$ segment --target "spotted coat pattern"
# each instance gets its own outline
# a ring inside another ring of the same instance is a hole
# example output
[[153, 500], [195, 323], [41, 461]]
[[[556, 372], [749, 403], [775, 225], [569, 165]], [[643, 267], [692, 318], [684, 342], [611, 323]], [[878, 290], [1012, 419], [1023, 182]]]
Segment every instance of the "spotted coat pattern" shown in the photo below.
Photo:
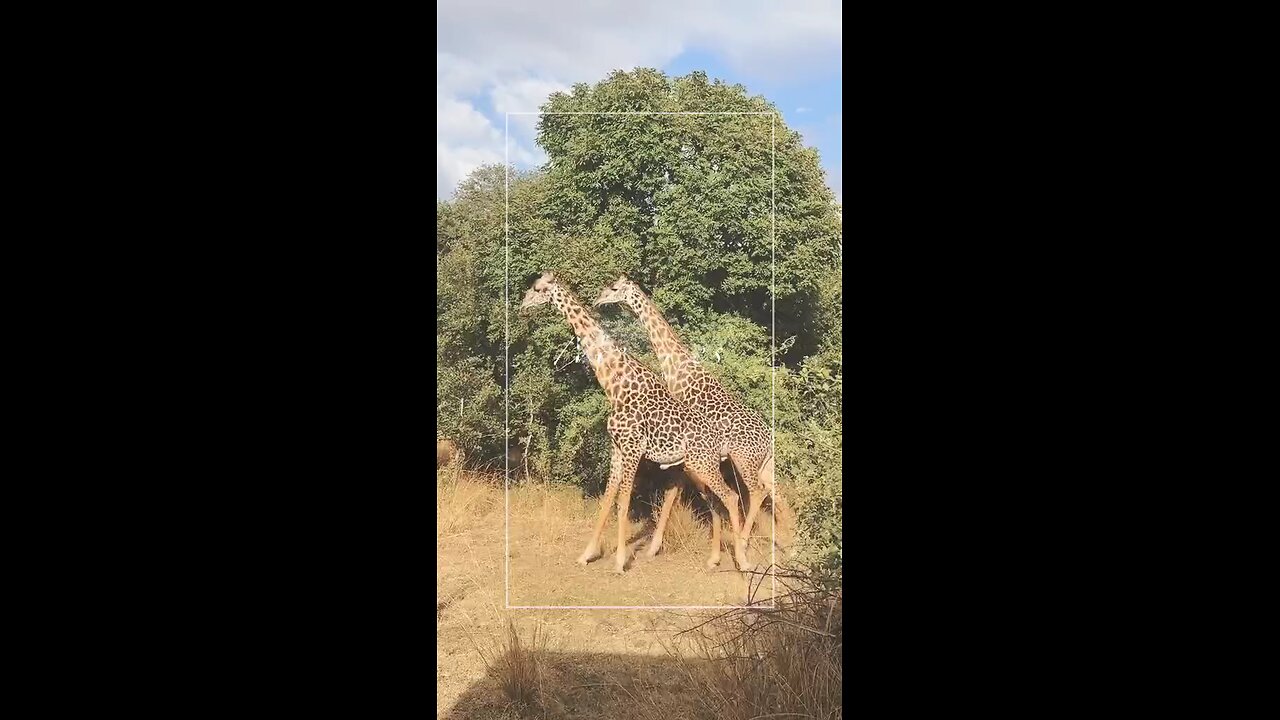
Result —
[[686, 348], [655, 304], [639, 286], [624, 275], [603, 290], [596, 304], [623, 303], [644, 325], [652, 347], [659, 360], [662, 376], [670, 393], [713, 425], [719, 434], [718, 443], [727, 448], [729, 457], [738, 471], [752, 486], [752, 499], [742, 532], [743, 543], [748, 538], [764, 496], [773, 496], [776, 511], [786, 512], [786, 504], [775, 487], [772, 434], [770, 428], [760, 413], [748, 407], [716, 379]]
[[[738, 553], [737, 535], [740, 528], [737, 493], [724, 482], [719, 470], [723, 433], [698, 414], [673, 398], [658, 375], [618, 348], [592, 315], [552, 273], [544, 273], [527, 292], [521, 309], [551, 303], [560, 311], [581, 342], [584, 352], [611, 406], [607, 426], [612, 445], [610, 475], [594, 534], [579, 561], [585, 564], [599, 555], [599, 541], [612, 499], [617, 495], [619, 539], [616, 569], [622, 573], [626, 563], [625, 531], [628, 506], [639, 460], [643, 457], [664, 466], [683, 463], [687, 474], [701, 490], [712, 492], [726, 507], [735, 537], [735, 557], [741, 569], [750, 569], [743, 554]], [[718, 561], [718, 523], [714, 524], [716, 542], [711, 559]], [[655, 553], [662, 537], [657, 531], [649, 554]]]

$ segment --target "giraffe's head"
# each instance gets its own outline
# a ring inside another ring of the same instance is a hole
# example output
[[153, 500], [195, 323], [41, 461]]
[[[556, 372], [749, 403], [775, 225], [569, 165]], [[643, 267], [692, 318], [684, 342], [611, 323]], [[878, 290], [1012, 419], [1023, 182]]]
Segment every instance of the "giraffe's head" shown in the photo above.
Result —
[[520, 307], [523, 310], [548, 303], [551, 299], [551, 289], [556, 281], [554, 274], [550, 271], [546, 271], [536, 280], [526, 293]]
[[629, 279], [623, 274], [617, 280], [603, 289], [599, 297], [595, 302], [595, 306], [616, 303], [623, 303], [630, 306], [637, 300], [642, 292], [637, 284]]

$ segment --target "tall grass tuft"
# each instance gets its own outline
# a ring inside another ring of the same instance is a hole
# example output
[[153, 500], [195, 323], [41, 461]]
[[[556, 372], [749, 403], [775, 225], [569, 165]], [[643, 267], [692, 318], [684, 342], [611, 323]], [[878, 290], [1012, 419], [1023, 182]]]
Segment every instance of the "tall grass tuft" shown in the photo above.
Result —
[[437, 472], [436, 517], [438, 535], [445, 535], [466, 526], [478, 515], [482, 515], [493, 509], [494, 501], [483, 476], [478, 473], [464, 471], [459, 464], [455, 463]]
[[777, 570], [780, 588], [773, 608], [736, 609], [716, 615], [685, 631], [693, 639], [692, 650], [668, 648], [693, 687], [706, 715], [723, 720], [750, 720], [763, 717], [785, 717], [837, 720], [842, 719], [842, 593], [837, 576], [825, 571], [805, 568]]
[[[673, 506], [664, 531], [663, 542], [663, 551], [676, 553], [705, 551], [709, 548], [710, 528], [710, 516], [705, 517], [705, 523], [690, 502], [687, 492]], [[661, 510], [661, 496], [659, 495], [653, 503], [653, 518], [656, 523]]]
[[500, 639], [488, 651], [476, 645], [477, 651], [492, 675], [498, 680], [503, 693], [521, 717], [530, 716], [541, 712], [545, 704], [541, 655], [545, 650], [545, 639], [536, 625], [527, 644], [522, 641], [513, 621], [509, 620], [505, 637]]

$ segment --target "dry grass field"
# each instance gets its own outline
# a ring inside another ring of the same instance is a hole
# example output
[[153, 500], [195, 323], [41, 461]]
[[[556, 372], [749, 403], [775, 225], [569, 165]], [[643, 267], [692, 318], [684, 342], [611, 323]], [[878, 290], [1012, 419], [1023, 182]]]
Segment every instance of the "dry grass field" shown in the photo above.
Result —
[[[703, 632], [677, 635], [717, 612], [702, 610], [650, 609], [506, 609], [504, 578], [505, 496], [500, 476], [459, 471], [455, 466], [437, 472], [437, 705], [439, 718], [734, 718], [758, 708], [808, 702], [823, 718], [839, 717], [838, 666], [834, 688], [803, 690], [815, 678], [830, 674], [806, 668], [804, 678], [761, 680], [769, 662], [742, 667], [723, 660], [724, 651]], [[599, 499], [584, 499], [576, 488], [513, 486], [510, 491], [510, 605], [640, 606], [739, 605], [747, 598], [747, 580], [735, 570], [727, 548], [718, 571], [702, 568], [709, 548], [709, 527], [690, 505], [679, 503], [665, 534], [663, 551], [650, 560], [642, 554], [652, 529], [651, 504], [637, 501], [627, 536], [634, 555], [626, 574], [613, 573], [616, 526], [612, 519], [605, 529], [602, 557], [585, 567], [576, 564], [596, 517]], [[770, 522], [766, 514], [752, 544], [751, 560], [768, 563]], [[782, 635], [761, 634], [750, 642], [777, 644]], [[825, 642], [829, 642], [832, 611], [827, 609]], [[795, 674], [793, 657], [778, 668]], [[768, 602], [768, 584], [753, 595]], [[768, 696], [773, 692], [794, 693], [790, 700]], [[750, 685], [749, 692], [733, 690]]]

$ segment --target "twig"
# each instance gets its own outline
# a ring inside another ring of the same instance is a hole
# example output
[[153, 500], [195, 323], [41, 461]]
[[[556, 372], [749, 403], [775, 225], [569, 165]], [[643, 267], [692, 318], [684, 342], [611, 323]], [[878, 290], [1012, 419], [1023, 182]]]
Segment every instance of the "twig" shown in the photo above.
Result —
[[789, 621], [781, 618], [776, 618], [776, 621], [804, 630], [820, 635], [832, 638], [836, 638], [839, 637], [827, 632], [795, 623]]
[[698, 629], [715, 622], [721, 619], [735, 614], [737, 610], [728, 610], [712, 617], [696, 625], [676, 633], [677, 636], [692, 632]]

